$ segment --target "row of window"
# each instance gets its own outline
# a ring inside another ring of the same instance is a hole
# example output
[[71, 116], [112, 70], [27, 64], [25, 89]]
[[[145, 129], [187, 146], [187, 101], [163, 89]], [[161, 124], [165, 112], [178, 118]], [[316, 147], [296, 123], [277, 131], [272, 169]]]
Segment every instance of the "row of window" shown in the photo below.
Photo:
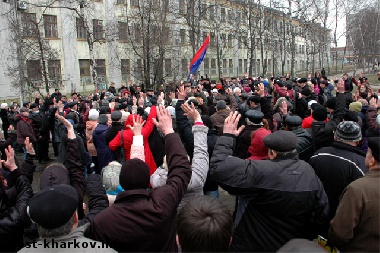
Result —
[[[26, 64], [27, 68], [27, 75], [30, 80], [42, 80], [42, 69], [40, 60], [28, 60]], [[48, 76], [50, 80], [61, 80], [61, 64], [60, 60], [47, 60], [47, 66]], [[80, 76], [83, 77], [91, 76], [90, 69], [90, 60], [86, 59], [79, 59], [79, 64]], [[130, 77], [131, 73], [131, 59], [121, 59], [121, 74], [124, 78], [126, 76]], [[96, 68], [98, 76], [106, 76], [106, 63], [105, 59], [96, 59]], [[136, 64], [133, 68], [135, 76], [139, 76], [143, 69], [143, 63], [141, 59], [137, 59]], [[163, 65], [165, 73], [169, 75], [173, 72], [171, 59], [165, 59]], [[187, 73], [188, 69], [189, 59], [181, 59], [181, 69], [182, 73]]]

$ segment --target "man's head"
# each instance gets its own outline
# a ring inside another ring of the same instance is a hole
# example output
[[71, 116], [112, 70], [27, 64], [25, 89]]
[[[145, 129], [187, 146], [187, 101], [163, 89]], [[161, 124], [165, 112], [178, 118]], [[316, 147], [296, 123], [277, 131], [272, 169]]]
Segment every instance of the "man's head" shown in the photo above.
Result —
[[355, 122], [351, 121], [342, 121], [337, 127], [335, 132], [334, 139], [337, 141], [343, 142], [353, 146], [357, 146], [361, 140], [362, 139], [362, 135], [360, 126]]
[[177, 219], [177, 229], [178, 239], [182, 252], [227, 252], [231, 241], [233, 222], [232, 217], [227, 207], [222, 204], [219, 200], [206, 196], [200, 196], [193, 199], [184, 206], [178, 214]]
[[365, 162], [366, 167], [370, 169], [378, 167], [380, 160], [380, 137], [369, 137], [368, 140], [368, 150], [366, 155]]
[[39, 228], [38, 229], [40, 237], [54, 237], [66, 235], [70, 233], [70, 231], [76, 228], [78, 224], [78, 218], [76, 210], [78, 206], [78, 195], [76, 191], [72, 186], [64, 184], [56, 185], [45, 189], [37, 193], [29, 202], [28, 212], [31, 219], [38, 224]]
[[113, 111], [111, 114], [111, 118], [113, 122], [121, 122], [122, 114], [120, 111]]
[[130, 159], [125, 162], [122, 166], [120, 173], [119, 179], [120, 185], [124, 190], [147, 189], [149, 187], [150, 179], [150, 173], [148, 165], [146, 163], [139, 159]]
[[250, 96], [248, 99], [250, 106], [251, 110], [252, 109], [256, 107], [260, 104], [260, 96], [254, 95], [255, 96]]
[[59, 93], [59, 89], [55, 89], [55, 93], [59, 94], [57, 93]]
[[25, 117], [28, 117], [29, 115], [29, 108], [24, 107], [20, 109], [20, 114]]
[[287, 131], [292, 131], [301, 128], [302, 122], [302, 118], [301, 118], [298, 116], [288, 116], [287, 118], [286, 116], [285, 123], [284, 121], [286, 128]]
[[39, 105], [36, 103], [34, 103], [30, 105], [30, 110], [31, 108], [32, 112], [37, 112], [39, 109]]
[[300, 78], [298, 81], [299, 88], [300, 87], [302, 88], [306, 86], [308, 80], [306, 79], [308, 78]]
[[264, 144], [269, 150], [269, 156], [271, 160], [275, 159], [277, 157], [296, 152], [297, 141], [297, 137], [296, 136], [293, 132], [289, 131], [279, 130], [269, 135], [264, 138]]
[[221, 100], [217, 102], [216, 109], [217, 111], [224, 110], [225, 110], [227, 106], [225, 101], [223, 100]]

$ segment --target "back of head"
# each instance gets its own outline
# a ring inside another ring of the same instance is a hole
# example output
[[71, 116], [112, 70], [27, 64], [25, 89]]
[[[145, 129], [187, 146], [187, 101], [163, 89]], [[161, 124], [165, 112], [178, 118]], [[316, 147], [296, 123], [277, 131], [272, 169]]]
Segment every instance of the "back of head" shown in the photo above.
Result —
[[48, 166], [47, 166], [43, 172], [40, 177], [40, 189], [42, 190], [46, 188], [51, 187], [55, 185], [63, 184], [70, 185], [70, 180], [69, 173], [66, 167], [61, 163], [53, 163]]
[[143, 189], [147, 189], [149, 187], [150, 177], [150, 171], [148, 165], [143, 161], [139, 159], [135, 158], [136, 159], [131, 159], [126, 161], [122, 166], [119, 177], [120, 186], [125, 190]]
[[355, 122], [351, 121], [344, 121], [339, 124], [336, 129], [335, 134], [335, 139], [342, 142], [357, 142], [361, 140], [362, 139], [362, 135], [360, 126]]
[[201, 196], [193, 199], [184, 206], [178, 214], [177, 219], [177, 232], [182, 251], [183, 252], [227, 252], [228, 250], [232, 234], [233, 219], [227, 207], [222, 204], [219, 200], [206, 196]]
[[39, 192], [30, 199], [29, 204], [29, 215], [31, 219], [39, 225], [39, 233], [41, 237], [54, 237], [69, 234], [75, 222], [73, 218], [75, 212], [78, 206], [78, 195], [76, 190], [71, 185], [60, 184], [45, 189]]

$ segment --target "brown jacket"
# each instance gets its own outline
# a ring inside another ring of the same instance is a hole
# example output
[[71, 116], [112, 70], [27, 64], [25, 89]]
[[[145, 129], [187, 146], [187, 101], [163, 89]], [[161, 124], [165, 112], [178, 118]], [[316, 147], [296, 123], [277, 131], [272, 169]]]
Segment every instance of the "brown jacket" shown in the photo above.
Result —
[[346, 188], [342, 195], [335, 217], [330, 223], [329, 239], [328, 240], [331, 245], [335, 246], [340, 250], [344, 252], [380, 252], [380, 167], [376, 170], [371, 170], [362, 178], [356, 180], [346, 187]]
[[225, 109], [215, 112], [211, 117], [211, 121], [214, 127], [218, 130], [218, 134], [221, 135], [223, 134], [223, 128], [225, 119], [227, 118], [230, 112], [229, 110]]
[[187, 154], [185, 150], [178, 134], [173, 133], [165, 136], [165, 152], [167, 155], [167, 163], [169, 166], [169, 171], [166, 185], [156, 188], [149, 192], [145, 189], [130, 190], [118, 193], [114, 204], [98, 214], [95, 218], [92, 224], [92, 238], [105, 243], [119, 252], [129, 251], [138, 252], [142, 251], [157, 252], [173, 252], [177, 251], [175, 237], [176, 233], [175, 228], [175, 220], [177, 208], [182, 198], [185, 193], [191, 177], [191, 165], [187, 158]]
[[32, 123], [30, 119], [20, 115], [21, 114], [17, 114], [15, 117], [15, 121], [17, 122], [17, 142], [19, 145], [24, 146], [24, 144], [26, 137], [29, 137], [30, 141], [30, 142], [34, 143], [37, 141], [36, 139], [32, 125]]

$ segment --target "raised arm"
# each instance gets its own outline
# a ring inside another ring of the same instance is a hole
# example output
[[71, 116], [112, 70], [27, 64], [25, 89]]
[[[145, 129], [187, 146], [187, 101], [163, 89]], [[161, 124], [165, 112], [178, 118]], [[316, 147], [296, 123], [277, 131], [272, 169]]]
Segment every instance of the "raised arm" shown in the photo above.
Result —
[[134, 133], [133, 140], [131, 147], [131, 154], [130, 159], [137, 158], [143, 161], [145, 161], [145, 155], [144, 151], [143, 140], [142, 129], [145, 122], [140, 115], [135, 118], [137, 119], [133, 118], [133, 127], [129, 125], [126, 126], [131, 129]]
[[145, 137], [143, 138], [148, 138], [151, 133], [153, 130], [154, 126], [153, 119], [155, 119], [157, 115], [157, 107], [153, 105], [154, 106], [151, 106], [150, 112], [145, 125], [143, 127], [141, 131], [141, 134]]
[[182, 108], [186, 115], [194, 120], [195, 124], [192, 128], [194, 139], [194, 149], [192, 162], [191, 166], [192, 170], [192, 175], [191, 180], [188, 187], [188, 190], [193, 189], [203, 188], [205, 183], [209, 167], [209, 155], [207, 149], [207, 139], [208, 127], [204, 126], [203, 122], [199, 113], [195, 108], [193, 103], [191, 107], [187, 104], [183, 104], [181, 108]]
[[156, 202], [157, 208], [162, 208], [167, 215], [171, 215], [176, 209], [186, 191], [192, 174], [190, 162], [188, 160], [186, 152], [178, 135], [174, 133], [170, 112], [166, 110], [163, 106], [160, 106], [158, 110], [158, 123], [154, 118], [154, 121], [157, 127], [165, 136], [165, 149], [168, 167], [169, 169], [166, 185], [154, 189], [151, 194], [154, 202]]

